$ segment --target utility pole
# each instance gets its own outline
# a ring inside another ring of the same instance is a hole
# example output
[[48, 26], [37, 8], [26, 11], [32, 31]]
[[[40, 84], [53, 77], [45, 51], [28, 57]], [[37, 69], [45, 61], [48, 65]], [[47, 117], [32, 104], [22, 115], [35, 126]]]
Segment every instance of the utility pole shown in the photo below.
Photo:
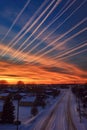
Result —
[[17, 101], [17, 130], [18, 130], [19, 123], [18, 125], [19, 118], [19, 98]]
[[80, 98], [81, 95], [81, 92], [79, 90], [79, 85], [78, 88], [78, 103], [79, 111], [80, 123], [82, 119], [81, 114], [81, 109], [80, 100], [81, 96]]
[[20, 129], [19, 128], [19, 124], [21, 123], [19, 120], [19, 104], [21, 97], [18, 93], [17, 95], [17, 119], [16, 124], [17, 122], [17, 126], [16, 130]]

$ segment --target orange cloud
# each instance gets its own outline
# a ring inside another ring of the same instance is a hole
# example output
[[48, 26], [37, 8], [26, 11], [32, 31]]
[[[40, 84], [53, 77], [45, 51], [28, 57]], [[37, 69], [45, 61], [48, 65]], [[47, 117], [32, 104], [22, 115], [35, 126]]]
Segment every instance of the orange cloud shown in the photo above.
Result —
[[[86, 73], [75, 66], [65, 63], [65, 65], [63, 63], [63, 65], [61, 63], [60, 66], [59, 71], [57, 70], [59, 66], [59, 65], [55, 67], [57, 68], [56, 69], [52, 69], [54, 68], [48, 66], [48, 67], [37, 66], [33, 65], [32, 66], [28, 64], [26, 65], [27, 64], [22, 65], [12, 64], [4, 62], [0, 62], [0, 80], [3, 80], [4, 79], [11, 83], [15, 83], [20, 80], [24, 81], [26, 83], [39, 83], [37, 84], [43, 83], [47, 84], [48, 83], [72, 83], [76, 81], [79, 82], [85, 82], [87, 81], [87, 77]], [[84, 78], [80, 75], [85, 75], [86, 77], [86, 78]], [[65, 66], [64, 67], [62, 66], [64, 65]], [[67, 71], [66, 69], [67, 66]], [[60, 70], [61, 67], [61, 72]], [[63, 71], [66, 70], [65, 72]]]
[[[87, 72], [82, 70], [76, 66], [72, 64], [66, 62], [62, 60], [55, 60], [51, 58], [46, 57], [46, 56], [39, 58], [39, 56], [29, 55], [28, 55], [25, 53], [20, 53], [17, 58], [18, 61], [14, 61], [14, 57], [11, 57], [12, 55], [15, 51], [15, 49], [10, 48], [8, 54], [10, 56], [10, 60], [7, 61], [9, 62], [4, 61], [0, 61], [0, 80], [6, 80], [10, 83], [15, 83], [20, 80], [24, 81], [26, 83], [45, 83], [43, 84], [52, 83], [72, 83], [76, 81], [79, 82], [87, 82]], [[5, 50], [9, 48], [1, 44], [0, 45], [0, 50]], [[27, 59], [23, 59], [24, 64], [23, 62], [22, 64], [18, 59], [21, 59], [22, 61], [22, 58], [20, 57], [25, 56], [26, 58]], [[32, 61], [34, 63], [29, 63]], [[17, 64], [17, 62], [19, 63], [21, 64]]]

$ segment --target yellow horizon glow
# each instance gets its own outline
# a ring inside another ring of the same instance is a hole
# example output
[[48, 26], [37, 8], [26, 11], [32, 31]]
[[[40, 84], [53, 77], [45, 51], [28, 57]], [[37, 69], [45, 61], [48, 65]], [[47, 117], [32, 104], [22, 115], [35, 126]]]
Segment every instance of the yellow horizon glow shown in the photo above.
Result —
[[[49, 58], [45, 56], [46, 57], [42, 57], [37, 60], [39, 64], [40, 65], [31, 65], [30, 66], [29, 61], [31, 61], [38, 58], [38, 56], [31, 55], [27, 55], [26, 54], [26, 53], [20, 53], [19, 58], [25, 54], [26, 55], [26, 58], [27, 59], [24, 59], [24, 64], [16, 64], [11, 61], [8, 62], [4, 61], [0, 61], [0, 80], [6, 80], [10, 83], [8, 84], [15, 84], [19, 81], [23, 81], [26, 85], [26, 83], [35, 84], [59, 84], [66, 83], [64, 84], [71, 83], [75, 83], [73, 82], [80, 83], [87, 83], [87, 72], [83, 70], [82, 70], [77, 66], [74, 65], [61, 60], [56, 60], [58, 61]], [[14, 49], [10, 48], [10, 53], [9, 51], [10, 57], [15, 51]], [[5, 45], [0, 45], [1, 48], [7, 49], [9, 49], [3, 46]], [[52, 70], [52, 68], [58, 68], [58, 70]], [[26, 65], [25, 61], [28, 63]]]
[[[0, 71], [0, 80], [4, 80], [8, 81], [9, 84], [17, 84], [18, 81], [23, 81], [25, 85], [26, 84], [61, 84], [76, 83], [74, 82], [79, 83], [87, 83], [87, 78], [83, 78], [79, 75], [86, 75], [86, 72], [81, 70], [75, 66], [69, 64], [65, 64], [64, 68], [66, 68], [67, 65], [67, 71], [69, 71], [69, 73], [65, 74], [66, 73], [54, 72], [47, 70], [46, 71], [43, 67], [39, 66], [21, 65], [17, 65], [4, 62], [0, 62], [1, 66], [0, 65], [0, 70], [2, 70], [4, 71]], [[74, 73], [73, 75], [69, 74], [72, 70]], [[61, 62], [60, 63], [58, 67], [61, 66], [62, 68]]]

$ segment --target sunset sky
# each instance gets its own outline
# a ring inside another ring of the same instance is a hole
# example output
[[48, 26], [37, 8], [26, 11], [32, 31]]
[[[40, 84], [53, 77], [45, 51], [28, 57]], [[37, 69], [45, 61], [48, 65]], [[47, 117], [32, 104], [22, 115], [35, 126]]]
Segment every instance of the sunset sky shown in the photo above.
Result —
[[41, 83], [49, 84], [62, 83], [87, 83], [87, 0], [0, 0], [0, 80], [6, 80], [10, 83], [17, 83], [17, 81], [24, 81], [24, 83]]

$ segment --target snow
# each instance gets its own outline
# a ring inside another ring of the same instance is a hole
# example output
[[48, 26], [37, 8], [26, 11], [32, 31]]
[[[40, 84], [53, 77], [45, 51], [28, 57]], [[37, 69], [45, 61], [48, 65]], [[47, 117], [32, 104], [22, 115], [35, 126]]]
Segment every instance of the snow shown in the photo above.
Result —
[[80, 121], [79, 115], [77, 111], [77, 107], [76, 103], [75, 98], [71, 92], [71, 104], [70, 105], [71, 109], [72, 113], [71, 111], [73, 119], [73, 120], [77, 129], [80, 130], [85, 130], [85, 125], [81, 122]]
[[3, 102], [4, 104], [3, 100], [0, 100], [0, 113], [2, 111], [3, 107]]
[[3, 125], [0, 124], [0, 130], [16, 130], [17, 125], [16, 127], [16, 125], [11, 125], [7, 124]]
[[[35, 130], [35, 128], [39, 130], [41, 126], [45, 120], [53, 110], [56, 105], [60, 100], [61, 98], [64, 94], [62, 94], [54, 100], [52, 101], [51, 99], [52, 104], [51, 104], [48, 106], [43, 110], [36, 116], [30, 119], [23, 123], [25, 125], [20, 126], [20, 129], [23, 130], [28, 130], [26, 129], [32, 130], [34, 128]], [[54, 104], [54, 105], [53, 106], [53, 104]]]
[[34, 102], [34, 101], [36, 97], [34, 96], [29, 97], [31, 96], [26, 96], [22, 98], [21, 101], [26, 102]]
[[[74, 124], [77, 129], [78, 130], [85, 130], [84, 124], [81, 124], [79, 121], [78, 113], [77, 112], [75, 108], [76, 108], [76, 103], [73, 96], [70, 91], [69, 91], [65, 93], [65, 95], [60, 96], [60, 99], [59, 97], [55, 100], [56, 101], [52, 103], [55, 104], [51, 106], [46, 109], [34, 118], [31, 120], [25, 122], [24, 125], [20, 126], [20, 130], [45, 130], [43, 129], [50, 130], [65, 130], [69, 128], [67, 127], [70, 127], [69, 130], [73, 128], [74, 129], [73, 125], [68, 124], [67, 119], [69, 118], [70, 121], [70, 118], [72, 118]], [[70, 113], [68, 111], [68, 107], [67, 105], [69, 101], [70, 103]], [[71, 115], [68, 115], [72, 117], [69, 117], [66, 115], [69, 114], [71, 113]], [[69, 100], [70, 97], [70, 102]], [[68, 126], [69, 125], [71, 126]]]
[[[19, 109], [19, 121], [20, 119], [22, 123], [19, 127], [19, 130], [68, 130], [72, 130], [76, 128], [78, 130], [86, 130], [85, 128], [85, 124], [87, 124], [87, 120], [86, 119], [82, 122], [80, 123], [79, 115], [77, 111], [77, 107], [75, 98], [71, 91], [69, 90], [63, 90], [60, 95], [56, 98], [55, 99], [51, 96], [48, 98], [47, 98], [46, 102], [49, 104], [43, 109], [40, 107], [38, 107], [39, 112], [38, 115], [34, 116], [34, 117], [30, 115], [31, 107], [24, 107], [20, 106]], [[16, 130], [16, 126], [14, 125], [0, 125], [0, 130]], [[24, 98], [21, 100], [26, 101], [33, 101], [35, 100], [35, 96], [30, 96], [32, 97], [26, 96], [24, 100]], [[15, 109], [16, 107], [15, 114], [16, 116], [17, 108], [17, 101], [14, 101]], [[0, 106], [4, 105], [2, 104], [4, 103], [0, 101]]]
[[[42, 107], [38, 107], [39, 112], [37, 116], [33, 117], [31, 116], [30, 111], [31, 111], [31, 107], [25, 107], [19, 106], [19, 119], [22, 123], [23, 124], [19, 126], [21, 129], [27, 126], [27, 124], [28, 126], [30, 121], [31, 123], [37, 120], [37, 118], [41, 118], [43, 113], [44, 116], [44, 110], [45, 112], [45, 117], [47, 115], [49, 110], [51, 111], [52, 107], [53, 109], [53, 104], [55, 104], [58, 99], [53, 99], [53, 97], [51, 96], [46, 100], [49, 102], [45, 109], [42, 109]], [[1, 129], [6, 130], [15, 130], [16, 128], [16, 126], [14, 125], [1, 125], [0, 123], [0, 130], [3, 130]], [[30, 96], [32, 97], [26, 96], [24, 100], [24, 98], [21, 100], [26, 101], [34, 101], [35, 100], [35, 96]], [[14, 99], [13, 103], [15, 107], [15, 117], [17, 114], [17, 101], [15, 100]], [[0, 105], [2, 109], [3, 106], [3, 101], [0, 101]]]
[[87, 118], [83, 118], [82, 122], [84, 123], [86, 130], [87, 130]]
[[20, 111], [19, 116], [19, 120], [21, 120], [23, 122], [29, 119], [30, 117], [30, 112], [31, 108], [29, 107], [20, 107], [19, 110]]
[[0, 93], [0, 96], [8, 96], [9, 93]]

